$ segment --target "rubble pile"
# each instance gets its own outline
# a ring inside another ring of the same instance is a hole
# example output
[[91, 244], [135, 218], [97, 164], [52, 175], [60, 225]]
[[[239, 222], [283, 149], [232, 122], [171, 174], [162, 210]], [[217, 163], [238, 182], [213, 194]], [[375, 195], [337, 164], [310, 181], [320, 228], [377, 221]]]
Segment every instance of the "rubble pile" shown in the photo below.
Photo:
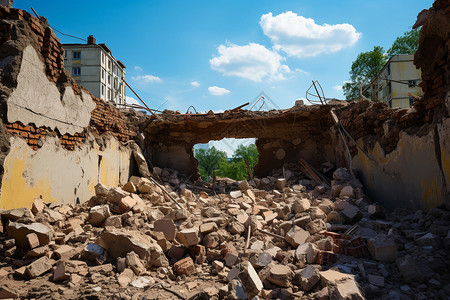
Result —
[[[99, 183], [95, 188], [96, 196], [81, 205], [48, 205], [36, 198], [31, 210], [26, 208], [0, 211], [2, 225], [0, 231], [0, 296], [47, 299], [203, 299], [407, 299], [446, 298], [450, 296], [450, 282], [448, 257], [450, 245], [450, 211], [434, 207], [429, 212], [400, 210], [388, 214], [382, 206], [370, 202], [363, 192], [361, 184], [344, 168], [334, 171], [331, 187], [303, 179], [290, 186], [285, 178], [274, 177], [237, 182], [237, 188], [225, 194], [194, 193], [182, 184], [176, 189], [158, 184], [151, 180], [134, 176], [122, 187], [108, 188]], [[153, 170], [163, 176], [164, 170]], [[169, 178], [174, 175], [166, 169]]]

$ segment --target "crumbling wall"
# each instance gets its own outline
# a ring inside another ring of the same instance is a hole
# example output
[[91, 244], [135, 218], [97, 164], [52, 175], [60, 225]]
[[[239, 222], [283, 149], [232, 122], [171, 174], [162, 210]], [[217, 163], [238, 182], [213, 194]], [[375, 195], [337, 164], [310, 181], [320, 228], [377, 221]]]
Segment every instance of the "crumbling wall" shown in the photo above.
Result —
[[[269, 175], [273, 169], [280, 168], [287, 163], [298, 162], [300, 158], [304, 158], [312, 163], [317, 164], [334, 159], [330, 133], [327, 129], [332, 125], [332, 121], [326, 108], [319, 106], [306, 106], [302, 105], [281, 111], [258, 112], [240, 111], [228, 111], [218, 114], [203, 114], [184, 115], [173, 113], [166, 113], [150, 119], [142, 127], [145, 134], [145, 149], [151, 165], [163, 168], [171, 168], [194, 180], [198, 178], [197, 162], [193, 154], [193, 146], [198, 143], [206, 143], [212, 140], [220, 140], [224, 138], [256, 138], [256, 144], [260, 157], [254, 169], [255, 176], [262, 177]], [[336, 107], [340, 107], [345, 104], [332, 104]]]
[[[425, 12], [426, 18], [420, 17], [419, 24], [421, 25], [419, 46], [414, 62], [417, 68], [421, 68], [423, 81], [420, 83], [425, 95], [409, 109], [388, 109], [385, 105], [362, 100], [352, 104], [340, 114], [341, 122], [368, 155], [358, 150], [355, 145], [352, 146], [353, 166], [361, 177], [366, 189], [366, 194], [388, 208], [405, 207], [427, 209], [445, 204], [450, 208], [450, 121], [449, 117], [450, 87], [450, 3], [446, 1], [436, 1], [431, 9]], [[341, 141], [337, 140], [336, 146], [342, 148]]]
[[0, 6], [0, 100], [0, 148], [1, 182], [0, 209], [20, 207], [30, 207], [35, 198], [41, 198], [46, 202], [71, 203], [84, 202], [94, 195], [94, 186], [99, 182], [109, 186], [117, 186], [128, 181], [130, 172], [132, 151], [127, 142], [135, 137], [135, 128], [128, 126], [126, 116], [114, 107], [94, 97], [85, 89], [77, 85], [63, 68], [64, 59], [62, 46], [44, 18], [37, 19], [24, 11]]

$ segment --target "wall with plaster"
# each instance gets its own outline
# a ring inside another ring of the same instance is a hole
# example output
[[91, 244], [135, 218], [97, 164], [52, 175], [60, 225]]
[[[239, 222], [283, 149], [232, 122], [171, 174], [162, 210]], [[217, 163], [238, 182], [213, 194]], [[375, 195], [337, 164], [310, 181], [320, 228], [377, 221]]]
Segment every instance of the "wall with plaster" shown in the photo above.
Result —
[[53, 137], [47, 137], [44, 142], [43, 147], [36, 151], [32, 150], [21, 138], [13, 136], [10, 140], [11, 148], [4, 161], [4, 172], [0, 198], [0, 209], [8, 209], [20, 207], [30, 207], [36, 197], [42, 198], [47, 203], [55, 202], [59, 203], [72, 204], [89, 200], [95, 194], [94, 187], [99, 182], [109, 187], [114, 187], [126, 183], [129, 177], [131, 150], [121, 146], [119, 142], [113, 137], [104, 140], [104, 144], [101, 148], [95, 141], [94, 136], [89, 136], [87, 142], [82, 146], [72, 151], [62, 148], [58, 139]]

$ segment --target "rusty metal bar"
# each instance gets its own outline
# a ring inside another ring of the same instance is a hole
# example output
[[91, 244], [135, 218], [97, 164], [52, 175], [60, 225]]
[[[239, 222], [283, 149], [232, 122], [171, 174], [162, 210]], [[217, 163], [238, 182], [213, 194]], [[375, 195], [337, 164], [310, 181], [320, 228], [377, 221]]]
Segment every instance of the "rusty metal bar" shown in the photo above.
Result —
[[134, 94], [143, 104], [146, 108], [152, 115], [156, 117], [156, 113], [155, 115], [153, 112], [147, 105], [131, 87], [125, 80], [123, 77], [123, 81], [126, 85]]

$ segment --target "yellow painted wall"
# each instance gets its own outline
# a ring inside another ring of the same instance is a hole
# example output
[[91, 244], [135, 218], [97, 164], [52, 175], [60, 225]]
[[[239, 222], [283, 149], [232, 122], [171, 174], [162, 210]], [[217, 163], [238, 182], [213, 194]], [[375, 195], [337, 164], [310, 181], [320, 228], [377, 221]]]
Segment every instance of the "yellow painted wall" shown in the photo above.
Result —
[[[118, 141], [113, 137], [106, 142], [106, 147], [101, 151], [98, 146], [90, 149], [88, 141], [79, 149], [72, 151], [65, 150], [61, 147], [57, 138], [47, 137], [43, 147], [36, 151], [32, 150], [20, 137], [11, 137], [11, 149], [4, 162], [4, 174], [2, 180], [0, 199], [0, 209], [9, 209], [21, 207], [31, 207], [35, 198], [42, 198], [44, 202], [70, 203], [75, 204], [77, 197], [81, 203], [88, 200], [95, 194], [94, 187], [99, 181], [109, 187], [115, 187], [128, 181], [131, 152], [128, 148], [121, 149]], [[99, 171], [98, 164], [99, 154], [102, 158]], [[93, 140], [93, 136], [88, 138]]]

